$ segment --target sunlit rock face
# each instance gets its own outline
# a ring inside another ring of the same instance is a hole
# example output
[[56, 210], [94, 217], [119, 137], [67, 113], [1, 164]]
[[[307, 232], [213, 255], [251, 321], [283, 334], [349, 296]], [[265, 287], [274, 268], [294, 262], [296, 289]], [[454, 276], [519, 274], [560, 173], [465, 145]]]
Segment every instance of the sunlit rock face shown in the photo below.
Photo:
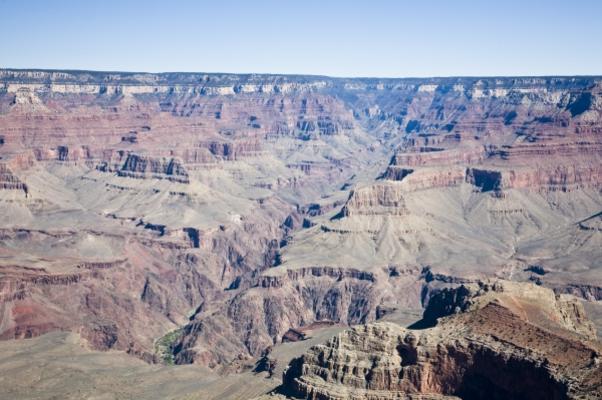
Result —
[[122, 349], [149, 361], [159, 361], [156, 342], [170, 333], [168, 350], [176, 363], [197, 363], [218, 369], [250, 359], [279, 341], [287, 331], [316, 323], [363, 324], [408, 308], [420, 308], [436, 284], [459, 284], [492, 277], [532, 282], [593, 301], [602, 299], [601, 249], [602, 173], [602, 78], [498, 78], [344, 79], [300, 76], [205, 74], [157, 74], [0, 70], [0, 90], [0, 338], [27, 338], [57, 329], [78, 332], [96, 349]]
[[425, 317], [435, 317], [432, 321], [436, 326], [420, 330], [406, 329], [391, 323], [374, 323], [353, 328], [337, 335], [324, 344], [313, 347], [300, 358], [293, 360], [286, 371], [281, 391], [296, 398], [319, 399], [420, 399], [424, 398], [505, 399], [595, 398], [599, 396], [602, 373], [600, 366], [601, 347], [589, 322], [585, 320], [582, 306], [576, 299], [566, 295], [557, 296], [550, 290], [533, 285], [498, 281], [492, 285], [481, 283], [443, 291], [432, 298], [425, 312]]

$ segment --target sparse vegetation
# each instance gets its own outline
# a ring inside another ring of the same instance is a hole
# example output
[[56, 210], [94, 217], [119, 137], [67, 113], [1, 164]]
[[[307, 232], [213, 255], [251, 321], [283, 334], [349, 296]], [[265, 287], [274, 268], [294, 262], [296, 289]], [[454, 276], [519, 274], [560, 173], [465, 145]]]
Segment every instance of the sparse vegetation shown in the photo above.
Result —
[[162, 337], [157, 340], [155, 344], [155, 353], [164, 364], [170, 365], [174, 365], [175, 362], [173, 354], [173, 347], [176, 341], [182, 332], [179, 328], [168, 333]]

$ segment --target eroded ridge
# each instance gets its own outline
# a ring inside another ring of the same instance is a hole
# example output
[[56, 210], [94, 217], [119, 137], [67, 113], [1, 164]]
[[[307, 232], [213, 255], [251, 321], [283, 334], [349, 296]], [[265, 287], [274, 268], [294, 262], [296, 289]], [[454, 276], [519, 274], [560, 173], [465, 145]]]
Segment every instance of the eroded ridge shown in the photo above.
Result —
[[301, 398], [314, 399], [421, 399], [425, 398], [502, 399], [558, 399], [565, 398], [596, 399], [602, 392], [602, 348], [596, 338], [592, 325], [585, 317], [581, 304], [572, 296], [556, 295], [551, 291], [534, 285], [498, 281], [494, 283], [470, 284], [444, 290], [433, 296], [425, 312], [425, 319], [437, 325], [421, 330], [406, 329], [391, 323], [377, 323], [359, 326], [338, 334], [325, 344], [313, 347], [308, 353], [292, 362], [285, 374], [282, 392]]

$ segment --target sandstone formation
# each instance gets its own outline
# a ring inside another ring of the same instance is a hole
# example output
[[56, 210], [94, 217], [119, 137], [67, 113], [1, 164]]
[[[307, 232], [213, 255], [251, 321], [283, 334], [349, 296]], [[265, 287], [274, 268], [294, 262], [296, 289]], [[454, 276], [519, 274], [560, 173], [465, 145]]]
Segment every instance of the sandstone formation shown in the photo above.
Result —
[[589, 322], [584, 317], [582, 306], [576, 299], [565, 295], [554, 295], [552, 291], [532, 285], [497, 282], [490, 284], [470, 285], [444, 290], [432, 298], [425, 312], [427, 319], [436, 316], [436, 326], [421, 330], [405, 329], [391, 323], [377, 323], [361, 326], [342, 332], [323, 345], [316, 346], [300, 358], [292, 361], [286, 372], [281, 392], [304, 399], [422, 399], [426, 398], [553, 399], [569, 398], [594, 399], [602, 393], [602, 349]]
[[278, 345], [290, 329], [301, 330], [316, 323], [353, 325], [398, 318], [407, 310], [419, 310], [439, 285], [469, 283], [493, 277], [533, 283], [582, 298], [595, 309], [602, 298], [601, 258], [602, 162], [602, 77], [359, 79], [297, 76], [169, 73], [155, 74], [19, 70], [0, 71], [0, 339], [29, 338], [57, 330], [76, 332], [94, 348], [126, 351], [147, 361], [202, 364], [219, 372], [244, 370], [269, 346]]

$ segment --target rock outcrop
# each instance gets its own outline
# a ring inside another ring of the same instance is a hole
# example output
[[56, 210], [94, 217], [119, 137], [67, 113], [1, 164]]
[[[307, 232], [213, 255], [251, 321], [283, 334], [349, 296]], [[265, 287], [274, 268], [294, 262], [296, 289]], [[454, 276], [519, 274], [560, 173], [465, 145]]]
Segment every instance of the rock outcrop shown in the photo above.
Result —
[[169, 180], [182, 183], [189, 183], [188, 173], [180, 161], [173, 158], [169, 159], [161, 158], [142, 157], [136, 154], [128, 154], [121, 168], [115, 172], [120, 176], [129, 177], [150, 177], [162, 179], [164, 177]]
[[[201, 362], [212, 367], [232, 362], [238, 354], [259, 355], [264, 348], [280, 342], [290, 328], [303, 329], [316, 323], [349, 325], [374, 321], [377, 317], [377, 310], [384, 304], [392, 303], [391, 298], [395, 297], [404, 304], [419, 308], [420, 284], [415, 281], [419, 271], [410, 269], [391, 277], [389, 271], [368, 272], [345, 268], [311, 267], [275, 275], [265, 274], [254, 279], [248, 288], [238, 287], [230, 290], [237, 294], [222, 308], [209, 314], [202, 313], [184, 327], [178, 342], [175, 358], [177, 363]], [[230, 338], [228, 352], [217, 347], [224, 336]], [[263, 315], [260, 320], [255, 315]]]
[[404, 206], [403, 190], [394, 183], [388, 184], [377, 184], [352, 190], [347, 201], [339, 213], [333, 219], [347, 217], [354, 215], [375, 215], [379, 214], [394, 215], [401, 215], [408, 212]]
[[27, 185], [20, 180], [7, 165], [3, 163], [4, 164], [0, 164], [0, 190], [14, 190], [22, 192], [26, 197], [27, 193]]
[[[95, 348], [124, 350], [150, 361], [194, 362], [219, 369], [243, 364], [279, 342], [289, 329], [301, 330], [317, 322], [344, 324], [369, 323], [408, 308], [419, 308], [436, 283], [457, 284], [493, 277], [532, 281], [561, 293], [573, 293], [593, 302], [601, 299], [600, 256], [602, 81], [600, 77], [363, 79], [268, 75], [103, 73], [86, 71], [0, 70], [0, 316], [0, 336], [4, 339], [30, 337], [54, 330], [76, 331]], [[166, 345], [155, 355], [157, 340]], [[531, 266], [540, 266], [546, 274], [538, 274]]]
[[575, 298], [555, 295], [552, 291], [531, 285], [505, 282], [465, 286], [439, 293], [437, 299], [431, 299], [424, 316], [428, 318], [438, 315], [436, 326], [422, 330], [405, 329], [390, 323], [379, 323], [359, 326], [339, 334], [323, 345], [316, 346], [299, 359], [293, 360], [286, 371], [281, 392], [300, 398], [313, 399], [410, 399], [436, 398], [545, 399], [557, 398], [594, 399], [602, 393], [602, 349], [589, 322], [584, 317], [583, 308]]

